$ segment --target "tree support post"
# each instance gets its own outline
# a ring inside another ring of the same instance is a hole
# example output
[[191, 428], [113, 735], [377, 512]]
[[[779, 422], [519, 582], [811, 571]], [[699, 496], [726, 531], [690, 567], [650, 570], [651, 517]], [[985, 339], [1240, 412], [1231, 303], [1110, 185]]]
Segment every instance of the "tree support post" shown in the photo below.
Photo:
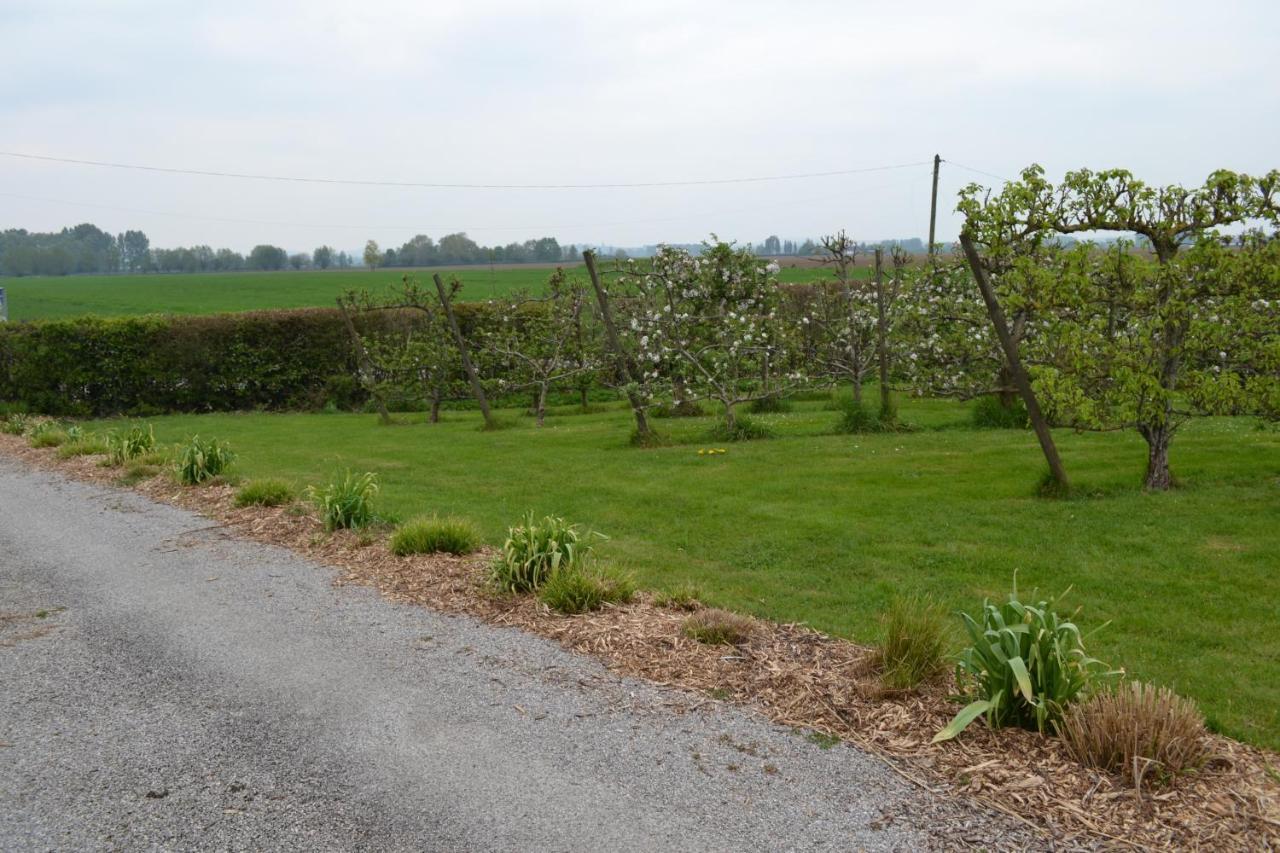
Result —
[[887, 310], [883, 276], [883, 249], [878, 245], [874, 251], [874, 281], [877, 304], [877, 348], [880, 394], [880, 419], [887, 422], [891, 420], [893, 411], [889, 383], [889, 363], [887, 341]]
[[379, 414], [380, 422], [384, 425], [388, 425], [391, 421], [388, 410], [380, 390], [377, 389], [373, 376], [373, 365], [367, 351], [342, 298], [338, 298], [337, 303], [345, 325], [351, 338], [357, 359], [359, 369], [368, 376], [371, 386], [370, 390]]
[[1069, 488], [1068, 479], [1055, 445], [1047, 422], [1043, 415], [1020, 358], [1018, 350], [1009, 331], [1005, 317], [969, 232], [965, 229], [960, 236], [960, 241], [969, 265], [977, 282], [1005, 356], [1013, 380], [1027, 408], [1029, 417], [1055, 482], [1064, 491]]
[[[629, 385], [638, 386], [642, 380], [637, 367], [621, 346], [608, 297], [602, 286], [595, 263], [595, 253], [588, 249], [582, 253], [601, 313], [601, 317], [609, 344], [613, 351], [619, 367], [629, 381]], [[642, 402], [633, 387], [629, 387], [626, 393], [635, 417], [637, 433], [644, 439], [651, 434]]]
[[486, 427], [492, 429], [495, 425], [485, 394], [470, 357], [468, 346], [462, 334], [450, 301], [449, 295], [440, 275], [436, 273], [433, 278], [456, 344], [459, 350], [463, 367], [482, 413]]

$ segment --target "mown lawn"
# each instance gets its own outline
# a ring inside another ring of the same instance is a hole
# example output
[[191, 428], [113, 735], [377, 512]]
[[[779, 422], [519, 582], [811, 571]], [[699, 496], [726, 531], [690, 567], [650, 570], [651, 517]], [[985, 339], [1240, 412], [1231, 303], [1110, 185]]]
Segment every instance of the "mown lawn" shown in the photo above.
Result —
[[1190, 425], [1176, 440], [1172, 461], [1184, 486], [1169, 494], [1145, 494], [1138, 487], [1146, 450], [1138, 437], [1125, 434], [1056, 434], [1069, 471], [1087, 496], [1058, 502], [1032, 496], [1044, 464], [1030, 432], [968, 429], [966, 408], [949, 402], [903, 401], [901, 416], [922, 429], [905, 434], [852, 437], [829, 434], [835, 415], [817, 401], [797, 404], [792, 413], [761, 417], [779, 432], [776, 439], [730, 446], [725, 456], [698, 456], [698, 437], [711, 420], [660, 421], [661, 428], [690, 443], [651, 451], [628, 448], [629, 415], [621, 409], [583, 416], [559, 410], [541, 431], [518, 412], [505, 413], [518, 425], [496, 433], [480, 432], [475, 412], [450, 412], [439, 426], [414, 421], [383, 427], [370, 415], [216, 415], [155, 418], [159, 439], [173, 443], [195, 432], [232, 441], [242, 477], [283, 476], [303, 485], [322, 481], [343, 468], [377, 471], [382, 481], [381, 509], [393, 518], [434, 511], [472, 517], [494, 543], [526, 510], [564, 515], [610, 536], [600, 551], [654, 589], [692, 581], [716, 604], [869, 641], [877, 632], [877, 615], [893, 594], [929, 593], [954, 608], [976, 609], [984, 596], [1004, 596], [1017, 572], [1019, 587], [1055, 593], [1074, 586], [1069, 600], [1086, 629], [1112, 622], [1091, 640], [1091, 651], [1138, 676], [1172, 686], [1198, 699], [1216, 726], [1233, 736], [1278, 749], [1280, 741], [1280, 433], [1258, 430], [1250, 419], [1214, 419]]
[[[379, 291], [399, 282], [406, 273], [429, 286], [434, 269], [395, 269], [370, 271], [361, 269], [337, 271], [304, 271], [125, 275], [96, 275], [53, 277], [0, 278], [0, 285], [7, 293], [11, 321], [60, 318], [83, 315], [116, 316], [164, 313], [185, 315], [318, 306], [333, 307], [338, 296], [350, 289]], [[438, 270], [446, 279], [454, 274], [464, 283], [460, 296], [463, 300], [479, 300], [505, 295], [515, 290], [541, 291], [552, 271], [545, 267], [495, 268], [473, 266]], [[784, 281], [810, 281], [830, 272], [811, 269], [784, 269], [779, 277]], [[862, 276], [869, 275], [865, 267], [855, 271]]]

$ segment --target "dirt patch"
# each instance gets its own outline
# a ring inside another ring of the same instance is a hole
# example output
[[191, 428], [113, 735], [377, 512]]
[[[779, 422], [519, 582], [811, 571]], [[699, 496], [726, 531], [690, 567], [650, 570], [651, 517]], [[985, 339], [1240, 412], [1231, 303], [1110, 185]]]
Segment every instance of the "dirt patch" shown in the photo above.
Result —
[[[1090, 846], [1161, 847], [1251, 850], [1280, 847], [1280, 785], [1270, 768], [1280, 766], [1279, 756], [1220, 736], [1210, 736], [1213, 759], [1196, 774], [1178, 780], [1168, 788], [1137, 792], [1116, 777], [1083, 767], [1068, 757], [1059, 740], [1012, 728], [995, 732], [976, 724], [955, 740], [934, 746], [929, 739], [955, 714], [954, 685], [947, 678], [917, 693], [887, 694], [880, 686], [871, 649], [813, 631], [801, 625], [764, 623], [740, 646], [707, 646], [684, 636], [680, 628], [689, 613], [660, 608], [645, 594], [630, 604], [574, 617], [555, 614], [532, 597], [498, 595], [486, 582], [490, 551], [463, 558], [439, 555], [393, 556], [381, 540], [370, 543], [353, 534], [325, 534], [317, 517], [293, 508], [235, 508], [229, 485], [183, 488], [158, 476], [134, 487], [150, 497], [200, 512], [241, 536], [289, 548], [339, 570], [338, 583], [370, 585], [391, 599], [479, 617], [492, 623], [513, 626], [556, 640], [565, 647], [598, 658], [615, 671], [704, 694], [707, 702], [728, 700], [754, 708], [776, 722], [847, 740], [882, 758], [899, 774], [933, 793], [968, 799], [1012, 816], [1056, 840]], [[58, 461], [51, 451], [31, 449], [18, 438], [0, 435], [0, 449], [37, 465], [100, 483], [113, 483], [115, 472], [99, 467], [94, 457]]]

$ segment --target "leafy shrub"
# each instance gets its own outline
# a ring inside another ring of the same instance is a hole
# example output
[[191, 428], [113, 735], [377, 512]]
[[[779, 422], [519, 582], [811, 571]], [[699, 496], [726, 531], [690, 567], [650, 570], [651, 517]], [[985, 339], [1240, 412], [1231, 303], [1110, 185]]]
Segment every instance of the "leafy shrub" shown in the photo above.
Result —
[[510, 529], [499, 556], [492, 565], [492, 578], [502, 590], [518, 593], [537, 590], [557, 571], [578, 568], [591, 551], [591, 547], [576, 527], [561, 518], [549, 516], [536, 523], [531, 511], [521, 524]]
[[61, 425], [54, 421], [41, 421], [27, 433], [29, 445], [34, 448], [44, 448], [57, 447], [65, 443], [68, 439], [68, 435]]
[[670, 590], [658, 592], [654, 598], [655, 606], [673, 610], [686, 611], [694, 611], [702, 608], [701, 594], [697, 588], [690, 585], [680, 585]]
[[948, 633], [945, 611], [937, 603], [927, 599], [898, 597], [892, 601], [883, 618], [883, 636], [878, 650], [882, 671], [882, 680], [886, 687], [897, 690], [913, 689], [943, 670], [946, 657]]
[[401, 556], [420, 553], [444, 553], [463, 555], [476, 551], [480, 544], [480, 534], [472, 523], [464, 519], [452, 517], [443, 518], [431, 517], [422, 517], [408, 521], [396, 531], [390, 542], [390, 550], [395, 554]]
[[1059, 723], [1069, 704], [1088, 695], [1100, 680], [1120, 673], [1109, 672], [1103, 663], [1086, 655], [1079, 627], [1053, 610], [1056, 600], [1042, 601], [1033, 606], [1018, 601], [1016, 585], [1007, 603], [999, 606], [986, 601], [979, 621], [967, 614], [961, 615], [972, 644], [961, 653], [956, 676], [971, 701], [934, 739], [934, 743], [954, 737], [980, 715], [994, 728], [1016, 726], [1046, 733]]
[[793, 406], [790, 401], [778, 396], [767, 396], [756, 400], [751, 403], [749, 407], [749, 411], [754, 414], [784, 413], [792, 411]]
[[258, 506], [274, 507], [290, 503], [296, 498], [295, 488], [289, 483], [278, 479], [262, 479], [252, 481], [238, 490], [235, 496], [235, 503], [237, 507]]
[[57, 454], [59, 458], [66, 459], [79, 456], [92, 455], [103, 455], [108, 453], [109, 448], [106, 440], [98, 436], [86, 434], [77, 439], [72, 439], [60, 446]]
[[1025, 405], [1020, 399], [1016, 399], [1011, 406], [1005, 407], [997, 395], [986, 395], [976, 399], [973, 405], [971, 418], [973, 426], [979, 428], [1024, 429], [1029, 427], [1029, 416]]
[[308, 487], [308, 496], [318, 507], [326, 530], [358, 528], [368, 526], [374, 520], [373, 501], [379, 490], [376, 474], [369, 472], [357, 475], [348, 470], [342, 477], [329, 483], [322, 489]]
[[770, 438], [774, 433], [764, 424], [739, 414], [731, 427], [724, 419], [719, 421], [708, 431], [708, 438], [713, 441], [720, 442], [735, 442]]
[[1104, 690], [1067, 710], [1059, 728], [1069, 753], [1081, 764], [1120, 774], [1138, 789], [1148, 779], [1155, 784], [1163, 784], [1176, 775], [1198, 766], [1207, 759], [1206, 722], [1194, 703], [1168, 689], [1133, 681]]
[[539, 591], [539, 599], [556, 611], [570, 615], [593, 611], [608, 603], [626, 603], [634, 596], [634, 585], [630, 579], [615, 572], [596, 568], [590, 568], [579, 565], [554, 571]]
[[746, 641], [756, 631], [756, 623], [750, 617], [715, 608], [711, 608], [696, 612], [685, 620], [682, 627], [682, 632], [685, 636], [706, 644], [717, 645], [737, 645]]
[[154, 430], [150, 424], [133, 426], [125, 432], [112, 431], [107, 435], [108, 451], [108, 457], [111, 464], [117, 466], [151, 451], [155, 448]]
[[180, 448], [175, 465], [178, 479], [183, 485], [197, 485], [222, 474], [229, 468], [235, 457], [228, 445], [215, 439], [203, 439], [198, 435], [192, 437], [187, 444]]

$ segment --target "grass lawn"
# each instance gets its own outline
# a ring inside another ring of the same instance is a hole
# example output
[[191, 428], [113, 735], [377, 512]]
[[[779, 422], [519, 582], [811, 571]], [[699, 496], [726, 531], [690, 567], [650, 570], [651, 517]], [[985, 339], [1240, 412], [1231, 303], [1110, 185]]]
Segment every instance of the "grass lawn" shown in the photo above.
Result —
[[1187, 426], [1174, 443], [1172, 463], [1184, 486], [1169, 494], [1145, 494], [1139, 488], [1146, 447], [1135, 434], [1056, 434], [1068, 471], [1089, 496], [1060, 502], [1032, 497], [1044, 465], [1031, 432], [968, 430], [966, 408], [949, 402], [903, 400], [901, 417], [922, 429], [897, 435], [845, 436], [826, 434], [837, 416], [818, 402], [799, 403], [791, 413], [760, 417], [777, 429], [777, 439], [730, 446], [726, 455], [696, 455], [709, 419], [657, 422], [660, 428], [689, 443], [651, 451], [628, 448], [629, 414], [621, 408], [584, 416], [558, 409], [540, 431], [518, 412], [506, 412], [518, 425], [498, 433], [481, 433], [477, 413], [457, 411], [433, 427], [416, 415], [384, 428], [370, 415], [239, 414], [155, 418], [158, 439], [172, 443], [196, 432], [232, 441], [242, 477], [281, 476], [303, 485], [323, 481], [342, 468], [377, 471], [382, 481], [381, 510], [393, 518], [434, 511], [468, 516], [494, 544], [526, 510], [562, 515], [609, 535], [599, 551], [654, 589], [692, 581], [716, 604], [868, 641], [877, 634], [877, 615], [895, 593], [928, 593], [954, 608], [976, 610], [983, 597], [1006, 595], [1016, 569], [1020, 588], [1055, 593], [1074, 585], [1069, 601], [1086, 630], [1113, 621], [1090, 641], [1090, 651], [1139, 677], [1175, 687], [1198, 700], [1216, 727], [1238, 738], [1280, 749], [1280, 433], [1257, 431], [1250, 419], [1212, 419]]
[[[429, 285], [433, 269], [257, 272], [0, 278], [0, 284], [7, 292], [11, 321], [70, 317], [91, 314], [105, 316], [135, 315], [153, 313], [204, 314], [278, 308], [333, 307], [338, 296], [350, 289], [380, 290], [389, 285], [398, 283], [406, 273]], [[518, 290], [541, 291], [553, 269], [542, 266], [495, 268], [474, 266], [439, 270], [446, 279], [455, 274], [463, 283], [462, 300], [491, 299]], [[782, 281], [806, 282], [831, 273], [823, 269], [787, 269], [779, 274]], [[865, 267], [855, 271], [864, 278], [870, 273]]]

